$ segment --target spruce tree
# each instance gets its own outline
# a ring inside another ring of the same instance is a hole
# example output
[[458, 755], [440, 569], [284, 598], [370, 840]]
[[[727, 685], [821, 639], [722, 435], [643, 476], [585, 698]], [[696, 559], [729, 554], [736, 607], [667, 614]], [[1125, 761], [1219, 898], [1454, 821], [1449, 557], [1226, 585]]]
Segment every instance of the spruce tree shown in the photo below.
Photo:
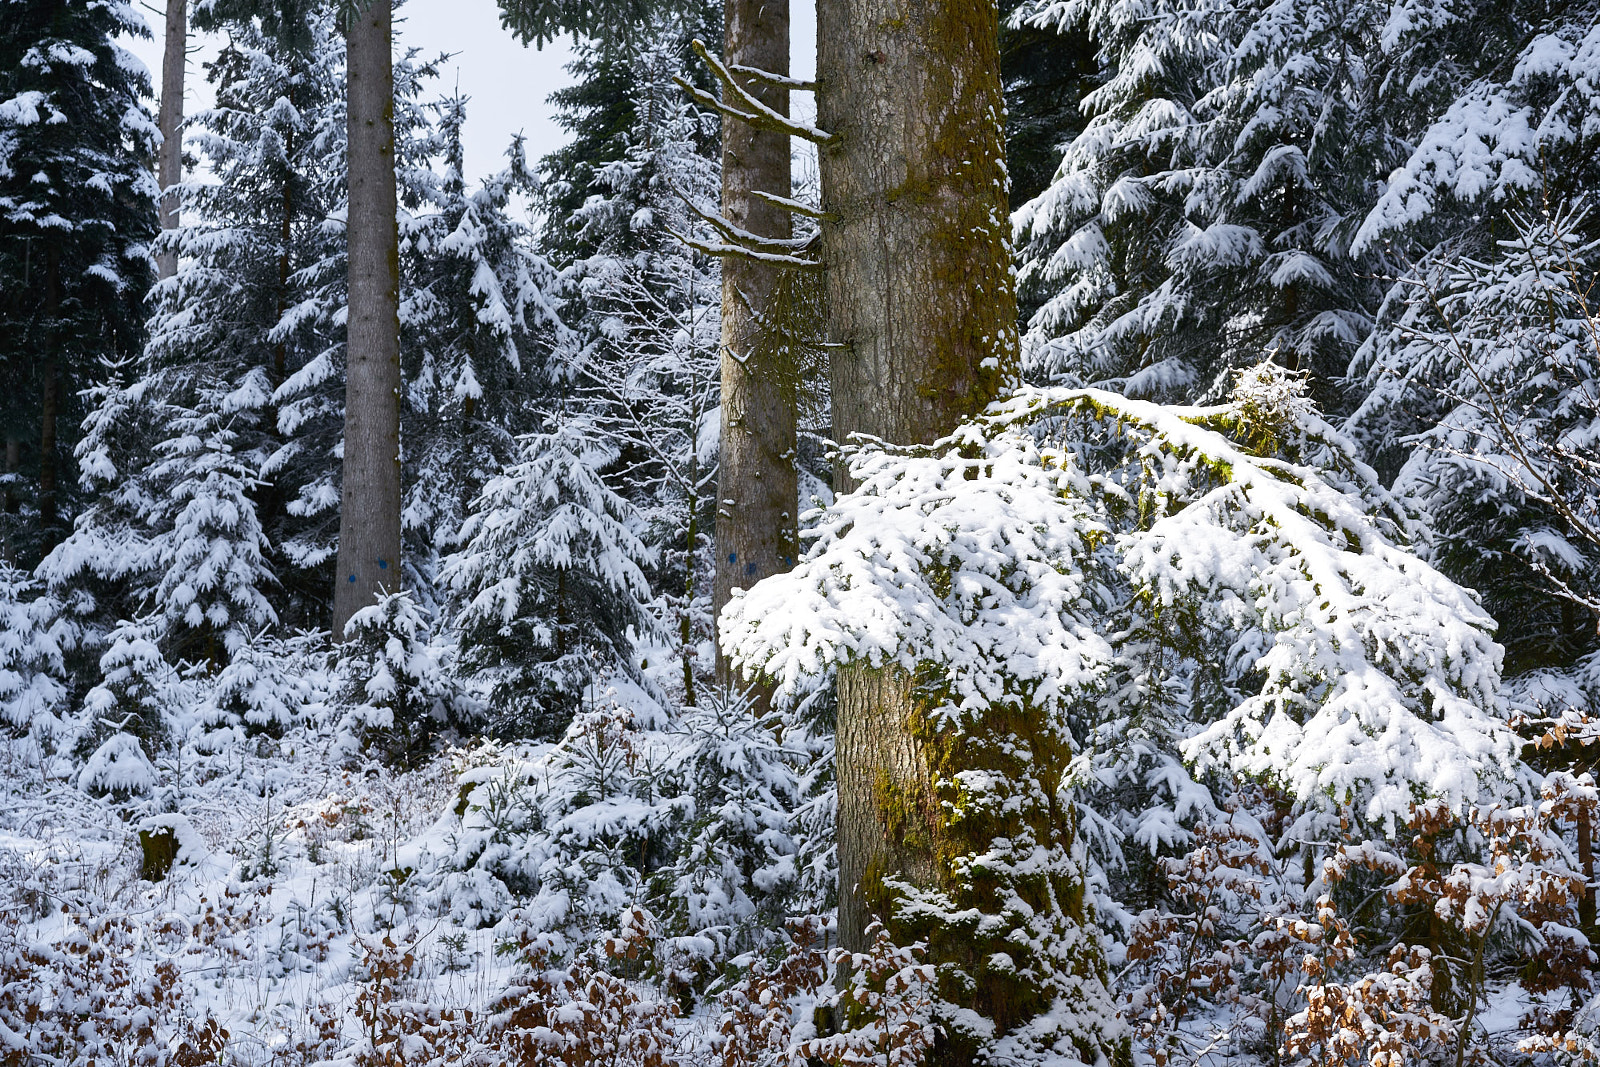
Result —
[[561, 736], [596, 680], [630, 664], [633, 638], [648, 629], [649, 584], [641, 567], [648, 553], [633, 531], [635, 511], [600, 479], [597, 470], [616, 458], [608, 442], [574, 421], [561, 421], [549, 431], [524, 437], [520, 461], [489, 482], [461, 532], [463, 548], [449, 559], [441, 575], [464, 606], [456, 622], [463, 666], [491, 682], [490, 729], [497, 735], [514, 738]]
[[683, 241], [704, 229], [690, 203], [711, 204], [716, 194], [717, 166], [711, 155], [713, 124], [690, 108], [673, 81], [685, 73], [685, 29], [665, 23], [659, 39], [634, 59], [633, 123], [622, 137], [622, 157], [596, 167], [593, 192], [571, 220], [577, 238], [592, 250], [561, 273], [566, 317], [572, 331], [566, 348], [577, 387], [573, 400], [615, 444], [617, 461], [604, 475], [640, 512], [653, 561], [649, 574], [677, 646], [685, 701], [695, 701], [698, 646], [709, 637], [711, 497], [718, 467], [707, 443], [718, 402], [719, 279], [716, 262]]
[[[405, 442], [405, 526], [408, 580], [422, 603], [442, 603], [443, 592], [435, 586], [439, 558], [452, 550], [469, 508], [488, 481], [518, 460], [517, 437], [537, 430], [557, 385], [553, 351], [565, 331], [556, 314], [553, 269], [534, 250], [531, 229], [514, 214], [513, 196], [534, 194], [536, 179], [526, 164], [520, 138], [508, 148], [506, 167], [470, 190], [462, 173], [462, 129], [466, 119], [466, 100], [456, 95], [428, 107], [436, 116], [427, 137], [419, 138], [404, 173], [402, 358], [406, 389], [401, 419]], [[440, 159], [441, 171], [433, 172], [429, 156]]]
[[[142, 100], [150, 86], [142, 65], [114, 40], [120, 35], [148, 35], [148, 30], [130, 5], [108, 0], [13, 0], [0, 8], [0, 278], [0, 363], [4, 389], [8, 472], [26, 478], [10, 484], [8, 541], [15, 556], [31, 559], [58, 539], [76, 507], [64, 458], [70, 453], [81, 414], [78, 392], [101, 378], [101, 361], [129, 358], [143, 346], [143, 300], [151, 281], [149, 246], [155, 234], [155, 184], [147, 168], [159, 136]], [[33, 521], [19, 518], [26, 507]]]
[[[1382, 3], [1284, 0], [1230, 5], [1204, 0], [1172, 0], [1137, 18], [1120, 5], [1096, 2], [1072, 10], [1101, 47], [1108, 77], [1087, 99], [1090, 125], [1069, 145], [1052, 185], [1018, 212], [1023, 284], [1040, 301], [1024, 345], [1030, 373], [1045, 378], [1104, 384], [1132, 394], [1170, 400], [1217, 398], [1229, 390], [1233, 372], [1271, 354], [1285, 366], [1311, 371], [1319, 400], [1332, 411], [1342, 406], [1335, 385], [1368, 330], [1380, 295], [1373, 278], [1389, 265], [1380, 254], [1352, 255], [1351, 242], [1371, 201], [1367, 172], [1383, 172], [1399, 161], [1394, 118], [1363, 95], [1381, 55]], [[1033, 24], [1054, 25], [1059, 5], [1036, 3], [1022, 9]]]

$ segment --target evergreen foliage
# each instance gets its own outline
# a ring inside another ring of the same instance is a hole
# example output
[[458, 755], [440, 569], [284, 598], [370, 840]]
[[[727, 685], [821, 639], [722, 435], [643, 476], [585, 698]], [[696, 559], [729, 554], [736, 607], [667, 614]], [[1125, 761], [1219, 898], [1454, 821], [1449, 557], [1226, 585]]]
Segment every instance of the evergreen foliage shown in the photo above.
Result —
[[82, 415], [77, 392], [102, 380], [102, 362], [126, 359], [140, 352], [144, 338], [143, 299], [154, 277], [147, 251], [156, 232], [155, 183], [147, 167], [159, 135], [141, 97], [150, 89], [144, 66], [115, 40], [149, 33], [131, 5], [113, 0], [15, 0], [0, 7], [0, 275], [0, 382], [5, 398], [0, 407], [5, 437], [29, 444], [22, 458], [24, 482], [11, 484], [15, 501], [5, 518], [7, 540], [18, 559], [35, 560], [57, 540], [73, 512], [69, 478], [60, 477]]
[[648, 628], [649, 584], [642, 569], [648, 552], [633, 530], [634, 510], [602, 481], [596, 470], [615, 458], [608, 443], [570, 421], [523, 439], [521, 461], [488, 484], [461, 532], [463, 549], [447, 563], [442, 577], [464, 605], [457, 622], [464, 666], [492, 681], [493, 731], [512, 737], [553, 737], [565, 730], [596, 676], [628, 667], [631, 636]]
[[344, 679], [343, 703], [347, 706], [338, 728], [340, 750], [349, 757], [376, 756], [395, 764], [421, 758], [434, 748], [439, 737], [457, 734], [473, 725], [480, 710], [476, 702], [462, 690], [449, 671], [448, 651], [433, 644], [428, 621], [407, 590], [381, 596], [376, 603], [351, 616], [337, 673]]
[[[471, 503], [490, 479], [516, 461], [518, 436], [535, 430], [555, 388], [551, 348], [565, 332], [549, 295], [555, 282], [550, 266], [533, 250], [529, 228], [514, 215], [513, 196], [533, 194], [536, 182], [524, 159], [520, 138], [508, 149], [507, 167], [469, 192], [463, 175], [461, 133], [466, 117], [466, 101], [458, 96], [441, 101], [409, 182], [412, 189], [403, 241], [402, 366], [408, 386], [402, 428], [406, 444], [404, 523], [408, 539], [409, 579], [429, 601], [441, 600], [436, 574], [438, 556], [451, 550]], [[423, 153], [440, 159], [440, 172], [424, 169]]]

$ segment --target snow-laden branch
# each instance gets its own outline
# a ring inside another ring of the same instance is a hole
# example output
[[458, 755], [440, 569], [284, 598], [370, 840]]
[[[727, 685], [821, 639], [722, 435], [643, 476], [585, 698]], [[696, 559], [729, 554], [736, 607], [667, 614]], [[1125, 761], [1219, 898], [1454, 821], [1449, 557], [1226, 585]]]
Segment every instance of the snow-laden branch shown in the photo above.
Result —
[[[1472, 597], [1406, 548], [1412, 521], [1345, 440], [1314, 415], [1275, 369], [1257, 370], [1228, 406], [1169, 408], [1094, 390], [1044, 390], [1017, 394], [933, 445], [903, 448], [863, 441], [847, 457], [859, 489], [812, 516], [813, 545], [802, 565], [736, 597], [722, 617], [723, 647], [742, 670], [767, 674], [785, 692], [844, 663], [896, 664], [930, 678], [955, 723], [1002, 702], [1044, 711], [1094, 699], [1122, 673], [1172, 669], [1136, 660], [1149, 648], [1104, 624], [1111, 604], [1138, 602], [1181, 650], [1184, 633], [1221, 634], [1234, 651], [1218, 664], [1190, 645], [1188, 670], [1213, 675], [1227, 706], [1189, 709], [1196, 723], [1181, 748], [1189, 761], [1274, 780], [1307, 806], [1344, 805], [1389, 829], [1425, 796], [1460, 805], [1477, 802], [1509, 769], [1515, 742], [1501, 715], [1500, 662], [1492, 621]], [[1119, 442], [1114, 461], [1103, 459], [1110, 441]]]
[[725, 98], [720, 100], [681, 77], [673, 79], [695, 102], [760, 129], [803, 139], [819, 145], [830, 145], [839, 140], [837, 136], [814, 126], [793, 120], [768, 106], [740, 85], [726, 65], [698, 39], [691, 44], [694, 50], [707, 64], [724, 88]]

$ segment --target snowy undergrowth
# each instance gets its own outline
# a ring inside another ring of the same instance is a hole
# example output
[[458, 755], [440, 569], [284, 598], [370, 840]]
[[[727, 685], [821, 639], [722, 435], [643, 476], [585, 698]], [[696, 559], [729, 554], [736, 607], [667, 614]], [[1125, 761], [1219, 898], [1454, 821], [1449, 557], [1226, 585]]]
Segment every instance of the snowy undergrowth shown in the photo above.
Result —
[[[605, 1013], [657, 1011], [640, 1042], [669, 1039], [678, 1062], [710, 1062], [716, 1000], [707, 985], [779, 945], [786, 915], [825, 906], [813, 897], [829, 879], [799, 869], [827, 850], [808, 845], [794, 812], [827, 790], [827, 745], [731, 699], [680, 708], [653, 683], [597, 679], [567, 733], [555, 742], [443, 748], [449, 716], [435, 721], [434, 749], [405, 768], [376, 758], [393, 745], [352, 748], [352, 721], [415, 700], [426, 722], [451, 657], [419, 627], [398, 626], [335, 657], [317, 636], [286, 642], [259, 636], [214, 676], [167, 665], [130, 626], [103, 653], [107, 680], [86, 699], [87, 711], [48, 718], [56, 728], [0, 736], [7, 822], [0, 834], [0, 1020], [24, 1047], [67, 1063], [179, 1055], [244, 1063], [382, 1060], [386, 1032], [412, 1040], [422, 1026], [442, 1057], [485, 1056], [484, 1045], [526, 1041], [529, 1067], [571, 1043]], [[511, 1008], [531, 981], [585, 1027], [534, 1026]], [[136, 689], [152, 701], [148, 731], [106, 715], [119, 698], [118, 669], [142, 679]], [[72, 1037], [60, 1014], [88, 1006], [110, 1019], [94, 1046]], [[163, 878], [148, 868], [150, 835], [172, 837], [172, 864]], [[49, 1006], [29, 1023], [26, 1002]], [[90, 751], [74, 739], [107, 736]]]

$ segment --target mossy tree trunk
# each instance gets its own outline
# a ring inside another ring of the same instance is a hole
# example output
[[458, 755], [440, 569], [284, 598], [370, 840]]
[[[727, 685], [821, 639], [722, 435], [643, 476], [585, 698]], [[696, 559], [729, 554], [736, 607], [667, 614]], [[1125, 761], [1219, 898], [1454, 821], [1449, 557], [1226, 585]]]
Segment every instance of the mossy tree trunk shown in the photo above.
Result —
[[333, 633], [342, 640], [345, 625], [355, 612], [373, 603], [380, 591], [396, 591], [400, 585], [401, 514], [399, 317], [398, 313], [399, 267], [390, 0], [376, 0], [347, 14], [348, 250], [348, 304], [346, 402], [338, 560], [335, 582]]
[[[821, 232], [833, 353], [831, 379], [835, 439], [862, 432], [895, 443], [930, 442], [995, 398], [1017, 371], [1018, 339], [1008, 234], [996, 9], [984, 0], [924, 3], [913, 0], [818, 0], [819, 125], [839, 139], [819, 154], [826, 220]], [[903, 796], [913, 809], [934, 811], [924, 763], [907, 733], [911, 704], [909, 680], [856, 670], [841, 679], [838, 742], [841, 886], [840, 932], [843, 945], [862, 952], [871, 908], [861, 883], [870, 871], [931, 874], [929, 855], [913, 858], [909, 839], [897, 840], [881, 802], [885, 789]], [[932, 840], [912, 851], [929, 854]]]
[[[837, 139], [820, 151], [823, 198], [822, 254], [826, 269], [835, 439], [863, 433], [895, 443], [927, 443], [950, 432], [1016, 382], [1020, 344], [1009, 236], [997, 11], [992, 0], [818, 0], [818, 125]], [[1104, 965], [1071, 852], [1073, 820], [1057, 799], [1072, 753], [1063, 719], [1018, 699], [998, 702], [954, 732], [933, 713], [949, 690], [939, 673], [853, 666], [840, 672], [837, 736], [840, 939], [846, 949], [866, 950], [868, 924], [883, 918], [897, 941], [924, 940], [939, 971], [945, 1033], [929, 1062], [969, 1064], [1001, 1040], [1041, 1050], [1074, 1045], [1086, 1062], [1120, 1057], [1127, 1046], [1104, 984]], [[989, 772], [981, 796], [955, 776], [964, 770]]]
[[[721, 319], [721, 427], [716, 518], [717, 562], [713, 595], [714, 613], [720, 613], [735, 588], [748, 588], [763, 577], [792, 568], [798, 555], [796, 439], [796, 389], [782, 339], [773, 329], [773, 297], [779, 278], [778, 267], [731, 257], [723, 261]], [[789, 136], [725, 118], [722, 125], [722, 215], [737, 227], [763, 237], [786, 239], [793, 233], [789, 212], [751, 195], [753, 190], [788, 198], [792, 189]], [[724, 60], [730, 65], [786, 76], [790, 68], [789, 0], [725, 0]], [[742, 85], [779, 114], [789, 113], [789, 89], [734, 73]], [[718, 679], [728, 681], [726, 659], [718, 652]]]

